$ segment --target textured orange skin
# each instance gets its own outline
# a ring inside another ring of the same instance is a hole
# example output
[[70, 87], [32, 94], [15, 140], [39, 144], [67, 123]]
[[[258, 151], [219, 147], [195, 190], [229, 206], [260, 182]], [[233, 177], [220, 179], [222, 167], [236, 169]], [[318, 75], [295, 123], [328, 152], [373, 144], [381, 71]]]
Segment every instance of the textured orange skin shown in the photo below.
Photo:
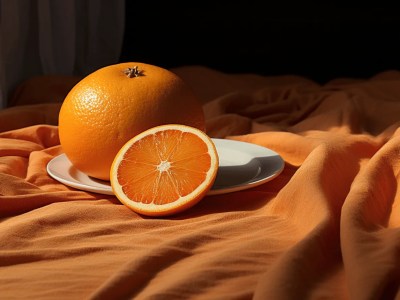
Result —
[[[116, 154], [123, 145], [134, 136], [152, 127], [165, 124], [181, 124], [191, 126], [205, 131], [205, 122], [203, 110], [199, 101], [188, 86], [176, 74], [157, 66], [135, 62], [130, 62], [106, 66], [90, 74], [73, 87], [64, 100], [59, 115], [59, 130], [60, 142], [64, 152], [75, 167], [90, 176], [104, 180], [109, 180], [110, 167]], [[124, 72], [127, 68], [137, 66], [143, 72], [141, 76], [129, 78]]]

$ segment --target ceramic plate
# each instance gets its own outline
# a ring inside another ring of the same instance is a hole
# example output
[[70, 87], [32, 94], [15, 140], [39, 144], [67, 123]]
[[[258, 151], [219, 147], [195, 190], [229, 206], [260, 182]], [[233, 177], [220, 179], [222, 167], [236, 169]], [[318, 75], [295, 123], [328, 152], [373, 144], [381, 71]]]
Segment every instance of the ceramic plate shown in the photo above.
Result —
[[[271, 180], [278, 176], [282, 171], [284, 167], [284, 162], [278, 153], [264, 147], [249, 143], [224, 139], [213, 139], [219, 156], [219, 167], [216, 180], [208, 195], [213, 195], [227, 193], [247, 189], [261, 184]], [[113, 195], [111, 186], [109, 182], [95, 179], [86, 175], [75, 168], [68, 159], [65, 154], [61, 154], [50, 161], [47, 166], [47, 171], [50, 176], [56, 180], [66, 185], [78, 189], [102, 194]]]

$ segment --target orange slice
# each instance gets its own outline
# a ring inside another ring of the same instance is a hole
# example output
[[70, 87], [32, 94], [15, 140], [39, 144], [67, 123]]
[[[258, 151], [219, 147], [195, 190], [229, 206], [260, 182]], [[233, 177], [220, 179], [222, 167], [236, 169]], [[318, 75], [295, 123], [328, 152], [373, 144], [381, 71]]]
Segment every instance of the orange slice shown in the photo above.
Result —
[[151, 216], [164, 216], [174, 214], [185, 210], [199, 202], [206, 194], [212, 186], [215, 180], [218, 168], [218, 155], [214, 143], [206, 133], [194, 127], [176, 124], [169, 124], [151, 128], [139, 134], [130, 140], [120, 149], [113, 162], [110, 173], [110, 181], [114, 193], [119, 200], [134, 211], [141, 214]]

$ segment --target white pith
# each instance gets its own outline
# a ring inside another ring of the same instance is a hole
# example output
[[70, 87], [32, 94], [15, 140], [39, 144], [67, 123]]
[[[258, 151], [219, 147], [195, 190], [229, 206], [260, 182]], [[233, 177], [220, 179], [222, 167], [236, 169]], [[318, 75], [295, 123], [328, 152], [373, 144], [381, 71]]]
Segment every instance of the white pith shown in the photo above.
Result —
[[170, 169], [171, 163], [167, 161], [161, 161], [159, 165], [158, 164], [157, 169], [159, 172], [163, 172], [168, 171], [169, 167]]

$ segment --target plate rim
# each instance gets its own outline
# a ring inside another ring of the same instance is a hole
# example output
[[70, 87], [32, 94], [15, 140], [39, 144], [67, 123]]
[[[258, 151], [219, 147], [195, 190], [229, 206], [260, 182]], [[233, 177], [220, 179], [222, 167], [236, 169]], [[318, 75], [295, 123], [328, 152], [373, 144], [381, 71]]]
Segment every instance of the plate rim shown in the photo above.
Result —
[[[208, 196], [224, 194], [239, 191], [246, 190], [258, 186], [274, 179], [280, 175], [284, 169], [285, 163], [282, 157], [275, 151], [260, 145], [248, 142], [229, 139], [215, 138], [211, 138], [215, 144], [217, 149], [222, 146], [216, 144], [223, 143], [241, 145], [245, 147], [250, 147], [257, 150], [267, 152], [269, 155], [274, 157], [279, 160], [279, 166], [270, 176], [262, 177], [256, 176], [249, 181], [244, 183], [216, 189], [211, 188], [206, 195]], [[74, 179], [74, 181], [67, 180], [61, 173], [52, 169], [52, 165], [57, 161], [61, 159], [67, 162], [72, 167], [73, 167], [65, 153], [61, 153], [50, 160], [46, 165], [46, 170], [49, 176], [65, 185], [79, 190], [97, 193], [107, 195], [114, 195], [111, 185], [106, 184], [107, 187], [93, 186], [87, 184]], [[75, 170], [90, 180], [90, 177], [75, 168]]]

